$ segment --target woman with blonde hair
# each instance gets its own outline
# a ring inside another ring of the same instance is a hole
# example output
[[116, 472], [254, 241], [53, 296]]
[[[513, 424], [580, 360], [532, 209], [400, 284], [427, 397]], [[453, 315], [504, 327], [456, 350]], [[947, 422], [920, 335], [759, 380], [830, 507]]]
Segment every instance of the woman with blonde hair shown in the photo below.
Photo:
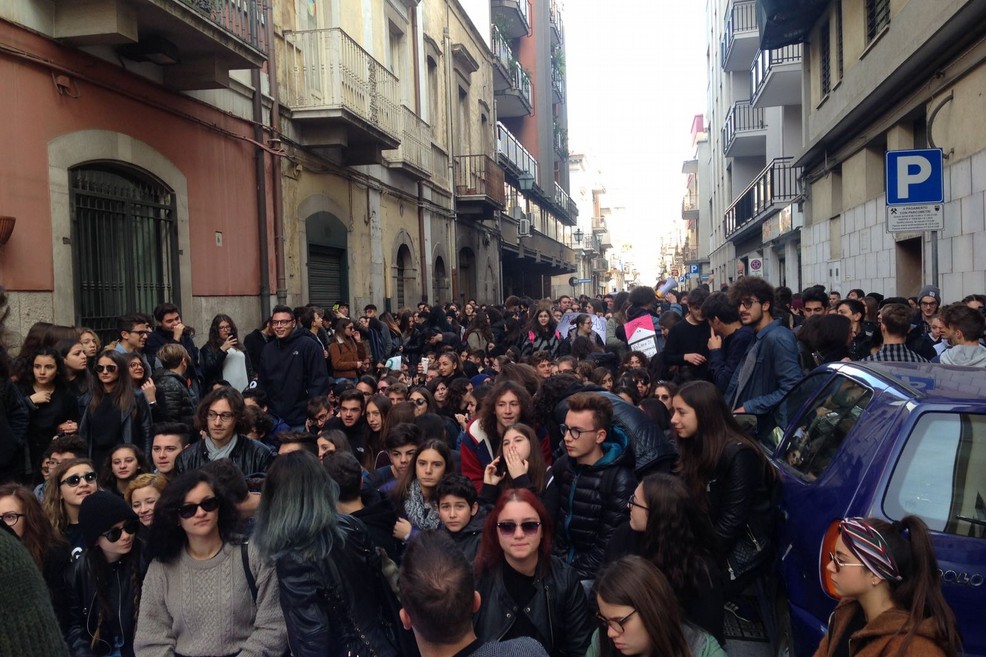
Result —
[[124, 495], [124, 499], [134, 512], [143, 526], [149, 528], [153, 521], [153, 514], [155, 506], [168, 484], [168, 480], [164, 475], [153, 473], [144, 473], [136, 476], [129, 483]]

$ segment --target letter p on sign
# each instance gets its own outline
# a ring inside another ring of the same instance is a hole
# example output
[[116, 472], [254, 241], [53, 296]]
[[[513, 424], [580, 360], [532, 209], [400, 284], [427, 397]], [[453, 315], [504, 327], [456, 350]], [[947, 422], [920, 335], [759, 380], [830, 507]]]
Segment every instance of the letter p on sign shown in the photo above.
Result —
[[886, 155], [886, 205], [907, 205], [943, 203], [943, 158], [941, 149], [916, 149], [914, 150], [888, 151]]

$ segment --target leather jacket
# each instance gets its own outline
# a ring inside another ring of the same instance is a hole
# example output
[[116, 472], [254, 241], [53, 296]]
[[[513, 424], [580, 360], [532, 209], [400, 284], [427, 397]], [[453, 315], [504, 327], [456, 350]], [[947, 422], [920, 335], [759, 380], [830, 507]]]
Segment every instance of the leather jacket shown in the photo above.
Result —
[[509, 631], [519, 614], [524, 614], [542, 636], [537, 638], [551, 657], [583, 657], [589, 645], [593, 627], [587, 599], [578, 574], [556, 557], [551, 557], [550, 570], [539, 562], [535, 577], [536, 593], [526, 608], [519, 608], [506, 588], [503, 579], [503, 565], [498, 565], [480, 575], [476, 585], [481, 597], [482, 604], [474, 619], [475, 632], [480, 641], [500, 641]]
[[[257, 473], [265, 472], [272, 462], [275, 455], [266, 445], [242, 435], [237, 434], [237, 443], [228, 457], [241, 471], [246, 476]], [[202, 466], [210, 461], [205, 439], [201, 439], [182, 452], [177, 459], [175, 467], [178, 474], [194, 470]]]
[[291, 652], [294, 657], [403, 657], [397, 633], [406, 632], [400, 625], [396, 613], [397, 600], [380, 573], [381, 562], [364, 525], [352, 516], [340, 515], [338, 527], [344, 537], [335, 541], [328, 559], [313, 563], [296, 551], [290, 551], [276, 560], [280, 600], [287, 628]]
[[723, 554], [729, 554], [748, 526], [754, 539], [762, 543], [767, 543], [774, 527], [771, 499], [771, 481], [768, 468], [753, 448], [737, 442], [726, 446], [714, 473], [714, 478], [707, 483], [710, 520], [720, 540]]
[[[136, 580], [138, 587], [146, 568], [135, 540], [133, 552], [109, 567], [109, 575], [106, 581], [110, 606], [116, 614], [111, 618], [99, 619], [100, 611], [96, 594], [97, 590], [96, 576], [85, 553], [66, 568], [65, 612], [61, 615], [65, 624], [64, 635], [72, 657], [93, 657], [112, 653], [116, 639], [122, 638], [121, 654], [125, 657], [134, 657], [133, 647], [136, 624], [135, 594], [134, 585]], [[98, 629], [99, 638], [94, 641]]]

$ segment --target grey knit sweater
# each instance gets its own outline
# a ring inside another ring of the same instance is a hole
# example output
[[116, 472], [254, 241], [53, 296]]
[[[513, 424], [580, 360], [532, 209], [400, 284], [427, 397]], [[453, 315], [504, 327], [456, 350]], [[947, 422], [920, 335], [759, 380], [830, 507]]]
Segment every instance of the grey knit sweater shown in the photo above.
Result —
[[239, 546], [226, 543], [214, 558], [204, 561], [194, 560], [183, 550], [179, 558], [167, 564], [155, 560], [149, 567], [143, 586], [134, 645], [136, 657], [170, 657], [176, 653], [183, 655], [238, 655], [242, 657], [281, 657], [287, 646], [286, 628], [279, 602], [277, 580], [273, 565], [263, 562], [253, 546], [249, 546], [249, 562], [259, 590], [255, 606], [246, 577]]

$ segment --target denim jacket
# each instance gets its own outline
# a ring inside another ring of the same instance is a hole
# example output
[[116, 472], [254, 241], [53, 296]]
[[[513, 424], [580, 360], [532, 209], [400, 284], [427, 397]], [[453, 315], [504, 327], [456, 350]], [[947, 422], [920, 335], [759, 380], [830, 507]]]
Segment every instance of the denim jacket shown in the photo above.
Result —
[[[742, 406], [745, 412], [760, 416], [768, 414], [780, 401], [784, 396], [802, 377], [802, 370], [799, 364], [797, 342], [793, 332], [782, 325], [779, 320], [775, 320], [757, 333], [751, 349], [758, 349], [753, 370], [748, 379], [740, 390], [734, 407], [738, 408]], [[732, 399], [739, 384], [739, 376], [743, 368], [742, 360], [733, 375], [726, 396], [727, 401]]]

